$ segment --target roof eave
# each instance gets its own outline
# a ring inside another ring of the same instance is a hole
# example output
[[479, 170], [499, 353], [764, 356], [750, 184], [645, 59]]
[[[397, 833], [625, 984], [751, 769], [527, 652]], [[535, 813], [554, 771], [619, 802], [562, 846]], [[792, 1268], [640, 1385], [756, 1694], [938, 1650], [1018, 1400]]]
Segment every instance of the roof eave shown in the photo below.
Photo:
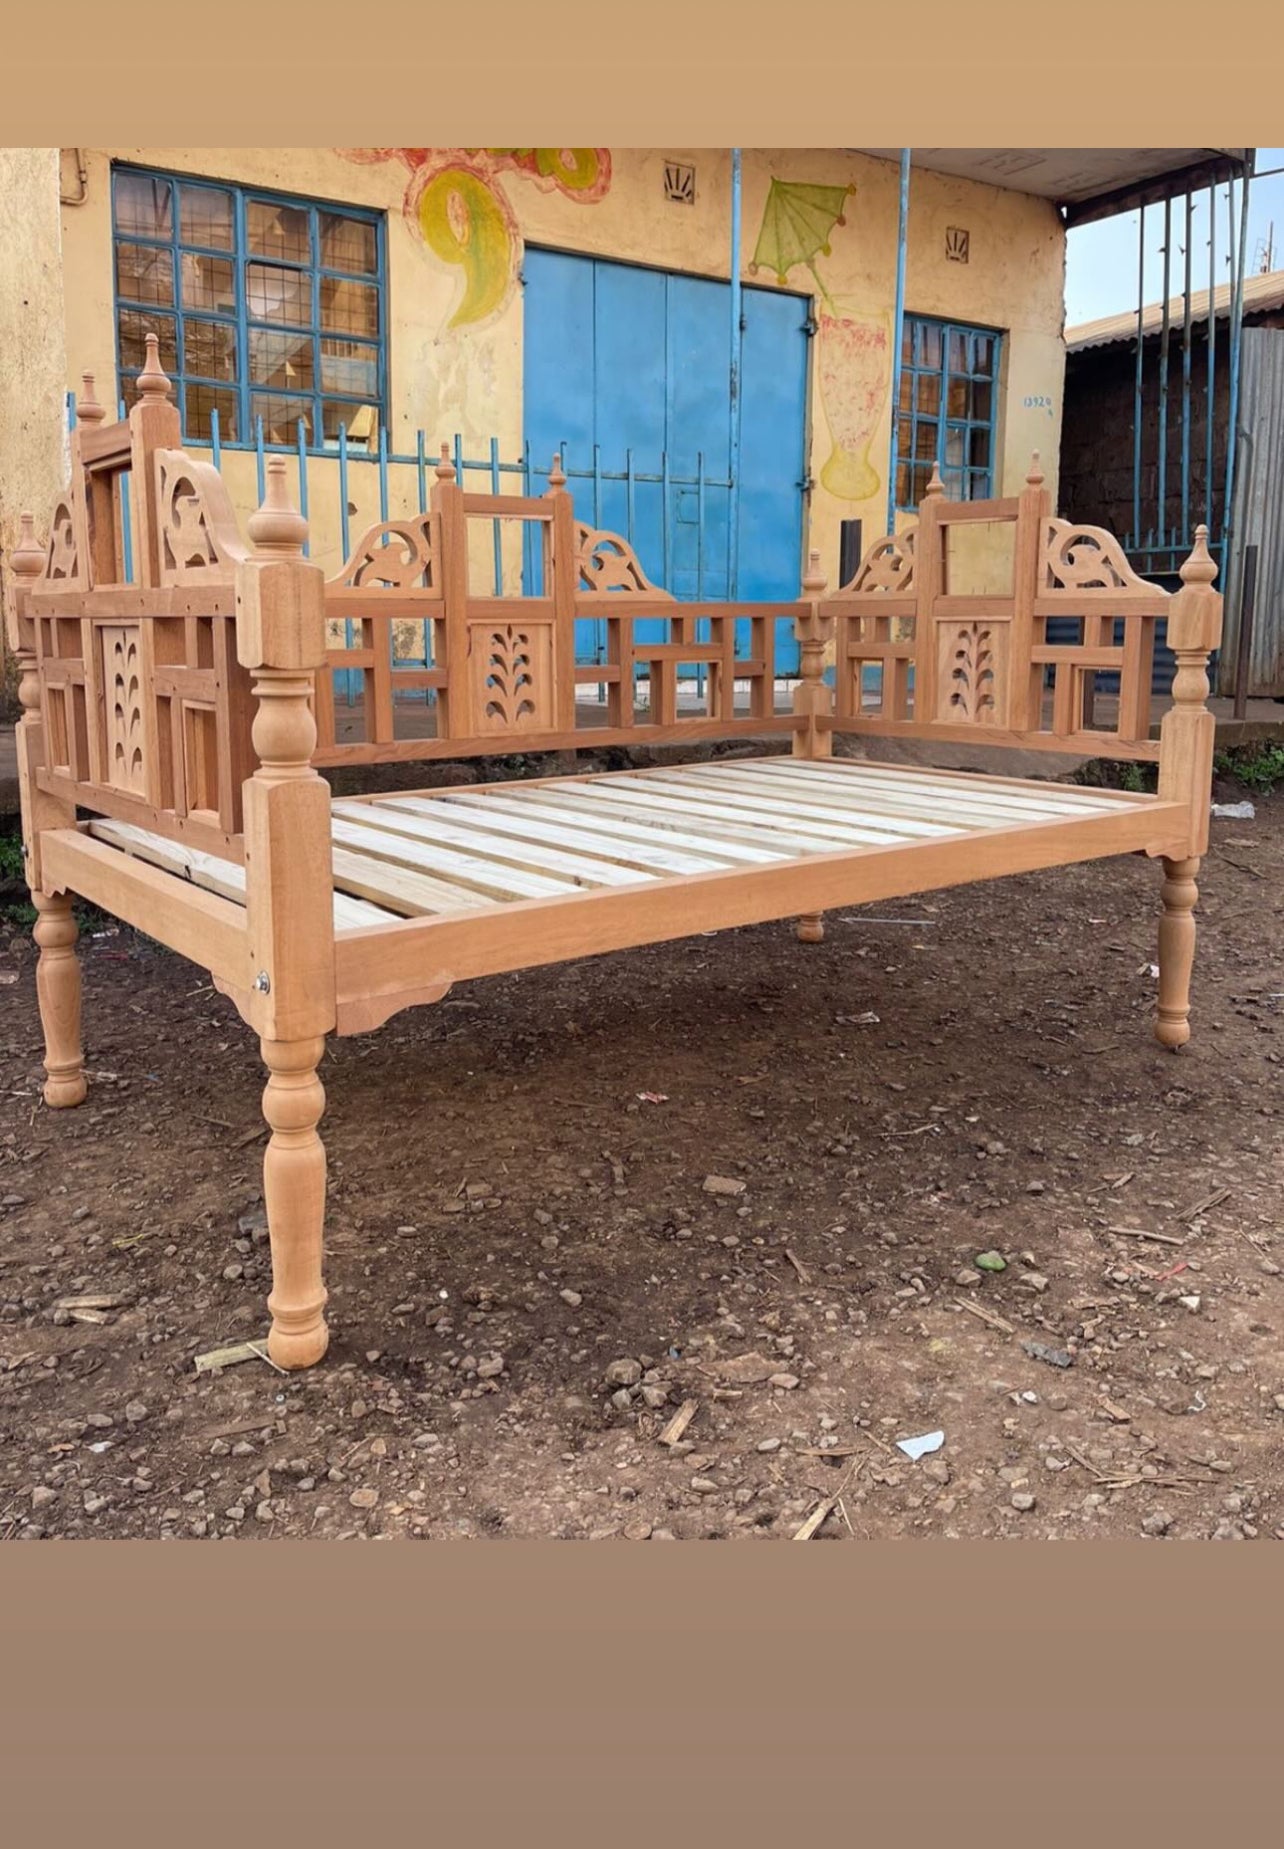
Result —
[[1246, 172], [1251, 175], [1255, 149], [1242, 150], [1208, 150], [1206, 158], [1144, 181], [1062, 206], [1066, 228], [1070, 229], [1152, 205], [1200, 189], [1221, 184]]

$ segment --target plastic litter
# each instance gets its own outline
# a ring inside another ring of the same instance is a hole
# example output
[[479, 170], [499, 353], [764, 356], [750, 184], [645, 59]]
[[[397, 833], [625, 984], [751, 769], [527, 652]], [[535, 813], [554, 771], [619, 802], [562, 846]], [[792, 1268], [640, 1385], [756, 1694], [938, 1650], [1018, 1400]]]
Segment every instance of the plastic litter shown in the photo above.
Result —
[[1247, 800], [1231, 804], [1212, 802], [1210, 812], [1213, 817], [1225, 819], [1247, 820], [1255, 818], [1255, 804]]
[[936, 1431], [924, 1435], [897, 1440], [897, 1448], [913, 1461], [917, 1461], [922, 1457], [938, 1450], [943, 1446], [945, 1436], [943, 1431]]

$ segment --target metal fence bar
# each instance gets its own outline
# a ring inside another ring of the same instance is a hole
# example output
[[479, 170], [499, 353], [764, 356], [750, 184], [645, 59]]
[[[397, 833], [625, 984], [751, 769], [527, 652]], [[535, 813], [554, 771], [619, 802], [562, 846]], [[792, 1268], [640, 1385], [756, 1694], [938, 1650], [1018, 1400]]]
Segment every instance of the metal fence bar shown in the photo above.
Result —
[[1170, 320], [1169, 309], [1171, 240], [1171, 198], [1164, 200], [1164, 226], [1160, 362], [1157, 479], [1157, 522], [1158, 544], [1162, 547], [1168, 543], [1167, 505], [1167, 452]]
[[1138, 288], [1134, 396], [1133, 487], [1133, 515], [1131, 545], [1139, 548], [1141, 544], [1141, 477], [1144, 331], [1145, 278], [1145, 208], [1143, 203], [1139, 211], [1138, 262]]
[[1205, 465], [1205, 502], [1204, 523], [1211, 533], [1213, 527], [1213, 474], [1215, 425], [1216, 322], [1215, 301], [1216, 271], [1216, 230], [1215, 187], [1209, 184], [1209, 280]]
[[[306, 430], [303, 418], [297, 421], [299, 510], [304, 520], [308, 519], [309, 507], [308, 492]], [[308, 556], [310, 549], [310, 537], [304, 537], [304, 555]]]
[[[741, 474], [743, 317], [741, 285], [741, 217], [742, 195], [741, 149], [732, 149], [731, 190], [730, 301], [729, 433], [728, 468], [731, 484], [728, 513], [728, 553], [727, 596], [733, 599], [736, 594], [738, 571], [739, 505], [738, 486]], [[703, 693], [703, 672], [700, 678]]]
[[[497, 597], [503, 594], [503, 570], [502, 525], [499, 519], [492, 519], [493, 539], [494, 593]], [[492, 435], [489, 446], [490, 482], [492, 495], [499, 496], [501, 489], [501, 476], [498, 438]]]
[[1184, 267], [1182, 393], [1181, 482], [1181, 529], [1178, 543], [1187, 543], [1190, 538], [1190, 480], [1191, 352], [1191, 310], [1193, 199], [1191, 193], [1186, 193]]
[[[132, 479], [132, 470], [121, 473], [120, 482], [121, 535], [125, 582], [131, 584], [134, 580], [132, 522], [130, 487]], [[121, 421], [125, 420], [127, 413], [124, 399], [120, 398], [118, 405], [118, 415]]]

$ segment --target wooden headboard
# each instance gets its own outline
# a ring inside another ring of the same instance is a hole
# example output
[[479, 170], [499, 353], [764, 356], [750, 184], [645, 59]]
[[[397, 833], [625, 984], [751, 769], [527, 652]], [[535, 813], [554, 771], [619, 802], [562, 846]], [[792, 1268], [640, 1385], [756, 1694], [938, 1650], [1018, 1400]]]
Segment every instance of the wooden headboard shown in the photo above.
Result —
[[[835, 729], [1078, 752], [1118, 758], [1158, 759], [1158, 741], [1150, 738], [1155, 629], [1174, 601], [1168, 593], [1139, 579], [1112, 534], [1054, 518], [1037, 457], [1019, 497], [960, 503], [947, 502], [935, 471], [916, 523], [871, 547], [851, 580], [821, 604], [835, 631]], [[957, 528], [1009, 528], [1010, 581], [1000, 593], [953, 594], [950, 585], [950, 541]], [[1071, 634], [1054, 639], [1047, 626], [1054, 621]], [[1102, 693], [1099, 683], [1109, 676], [1118, 686]]]

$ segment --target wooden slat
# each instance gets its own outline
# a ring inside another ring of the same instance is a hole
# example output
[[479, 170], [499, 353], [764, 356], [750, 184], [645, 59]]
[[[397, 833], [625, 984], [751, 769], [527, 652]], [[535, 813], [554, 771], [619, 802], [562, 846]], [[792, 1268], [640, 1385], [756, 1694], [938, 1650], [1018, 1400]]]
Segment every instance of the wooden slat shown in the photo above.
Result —
[[239, 988], [244, 988], [249, 980], [247, 923], [245, 909], [75, 830], [51, 830], [41, 837], [42, 875], [48, 891], [73, 891]]
[[[774, 841], [771, 847], [764, 846], [762, 831], [715, 822], [707, 819], [688, 821], [670, 806], [626, 801], [606, 805], [594, 799], [580, 780], [568, 780], [564, 787], [551, 783], [526, 791], [513, 791], [512, 801], [547, 813], [583, 819], [595, 828], [609, 830], [623, 840], [665, 844], [716, 857], [721, 864], [769, 864], [795, 850], [789, 841]], [[799, 851], [808, 844], [799, 842]]]
[[471, 890], [355, 852], [338, 845], [332, 845], [333, 876], [336, 888], [385, 908], [390, 912], [409, 917], [440, 917], [470, 914], [489, 909], [495, 902]]
[[482, 827], [536, 841], [542, 841], [623, 865], [672, 874], [710, 871], [737, 860], [736, 854], [720, 855], [711, 850], [699, 855], [680, 852], [659, 838], [647, 843], [622, 839], [618, 830], [596, 829], [589, 823], [549, 807], [539, 808], [511, 798], [455, 790], [435, 799], [402, 799], [409, 802], [424, 801], [454, 810], [461, 808], [475, 816]]
[[510, 867], [454, 849], [418, 841], [369, 826], [361, 826], [336, 817], [332, 824], [333, 841], [359, 853], [428, 873], [449, 884], [462, 886], [497, 899], [569, 897], [579, 889], [573, 882]]
[[[797, 764], [797, 775], [759, 774], [748, 765], [734, 786], [746, 790], [769, 784], [785, 797], [837, 808], [842, 814], [902, 813], [945, 822], [961, 819], [967, 827], [993, 821], [1050, 819], [1077, 808], [1088, 814], [1100, 812], [1100, 805], [1090, 802], [1062, 804], [1043, 798], [986, 791], [983, 779], [964, 779], [954, 786], [929, 786], [881, 781], [825, 777], [820, 764]], [[713, 786], [716, 779], [703, 779]]]
[[[245, 905], [246, 877], [244, 866], [186, 846], [127, 823], [101, 819], [89, 822], [88, 833], [164, 870], [241, 905]], [[351, 928], [390, 922], [400, 914], [337, 892], [334, 896], [334, 920], [336, 928]]]
[[[664, 790], [693, 799], [704, 792], [712, 801], [725, 802], [759, 816], [769, 825], [774, 820], [790, 828], [803, 821], [874, 830], [880, 834], [919, 836], [957, 833], [959, 828], [976, 828], [987, 813], [971, 814], [961, 802], [889, 795], [872, 795], [867, 803], [822, 788], [802, 788], [782, 777], [768, 785], [762, 777], [697, 777], [676, 779], [671, 771], [637, 771], [636, 782], [649, 790]], [[636, 773], [625, 773], [621, 782], [633, 782]]]
[[893, 771], [887, 776], [867, 776], [837, 768], [829, 761], [809, 763], [794, 761], [792, 768], [800, 775], [800, 781], [827, 785], [838, 792], [849, 791], [854, 802], [861, 803], [868, 795], [897, 794], [919, 799], [951, 801], [1017, 814], [1061, 814], [1071, 809], [1095, 814], [1110, 806], [1109, 802], [1083, 789], [1048, 784], [1031, 788], [991, 787], [991, 780], [982, 775]]
[[907, 838], [933, 838], [958, 831], [947, 826], [911, 818], [906, 822], [861, 824], [817, 806], [811, 814], [792, 804], [788, 810], [770, 806], [766, 798], [700, 788], [694, 784], [679, 788], [659, 781], [648, 784], [628, 773], [613, 787], [600, 788], [603, 799], [612, 802], [633, 800], [679, 817], [683, 825], [698, 818], [717, 825], [733, 823], [746, 831], [747, 837], [784, 851], [786, 857], [792, 853], [824, 851], [836, 843], [877, 845]]
[[1019, 778], [988, 772], [966, 772], [893, 764], [868, 759], [852, 760], [832, 759], [827, 762], [835, 768], [850, 769], [864, 778], [910, 779], [968, 787], [972, 785], [1040, 796], [1063, 791], [1067, 797], [1095, 802], [1132, 802], [1138, 800], [1136, 793], [1087, 789], [1083, 787], [1057, 784], [1041, 778]]
[[453, 847], [505, 865], [558, 875], [581, 887], [626, 886], [648, 880], [654, 876], [643, 869], [629, 868], [540, 843], [485, 828], [480, 819], [468, 815], [451, 819], [441, 805], [423, 799], [390, 797], [368, 805], [333, 804], [334, 817], [397, 833], [418, 841]]
[[1006, 779], [983, 773], [930, 770], [864, 763], [859, 768], [861, 790], [879, 787], [974, 792], [985, 799], [1014, 803], [1028, 802], [1053, 808], [1057, 814], [1070, 810], [1098, 813], [1118, 805], [1149, 800], [1132, 792], [1117, 792], [1037, 780]]

